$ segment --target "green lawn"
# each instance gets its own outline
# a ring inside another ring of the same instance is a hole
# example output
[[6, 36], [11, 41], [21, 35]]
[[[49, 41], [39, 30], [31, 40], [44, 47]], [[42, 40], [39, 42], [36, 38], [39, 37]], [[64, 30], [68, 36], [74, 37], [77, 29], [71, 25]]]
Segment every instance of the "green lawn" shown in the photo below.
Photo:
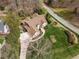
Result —
[[63, 30], [60, 29], [62, 28], [59, 28], [55, 27], [57, 28], [54, 27], [50, 24], [47, 26], [48, 28], [46, 31], [45, 37], [49, 38], [51, 34], [52, 35], [55, 35], [57, 41], [54, 45], [53, 43], [53, 49], [52, 50], [54, 51], [54, 55], [51, 56], [54, 56], [54, 59], [69, 59], [74, 56], [78, 54], [79, 54], [78, 51], [79, 53], [79, 45], [77, 45], [69, 46], [68, 41], [67, 43], [67, 38], [68, 38], [66, 34], [65, 34]]
[[[73, 45], [71, 46], [69, 45], [69, 43], [67, 42], [67, 39], [68, 39], [67, 35], [64, 33], [64, 30], [61, 30], [61, 28], [55, 27], [52, 26], [52, 24], [48, 24], [47, 27], [45, 28], [46, 29], [46, 32], [44, 38], [38, 41], [37, 44], [35, 42], [34, 44], [36, 49], [39, 51], [41, 50], [41, 53], [37, 56], [38, 52], [32, 48], [31, 49], [29, 49], [30, 53], [27, 54], [27, 59], [69, 59], [77, 55], [77, 54], [79, 54], [79, 45], [77, 44], [77, 45]], [[51, 35], [54, 35], [56, 37], [56, 43], [53, 43], [51, 42], [50, 37]], [[45, 48], [48, 47], [46, 50], [43, 50]], [[47, 45], [44, 47], [45, 44], [47, 43]], [[44, 48], [42, 48], [43, 46]], [[35, 57], [36, 55], [37, 57]], [[46, 53], [48, 53], [46, 54]], [[48, 46], [49, 46], [49, 47]], [[42, 49], [42, 50], [41, 49]], [[44, 53], [43, 52], [44, 52]]]
[[0, 37], [0, 44], [2, 44], [5, 38], [1, 36]]

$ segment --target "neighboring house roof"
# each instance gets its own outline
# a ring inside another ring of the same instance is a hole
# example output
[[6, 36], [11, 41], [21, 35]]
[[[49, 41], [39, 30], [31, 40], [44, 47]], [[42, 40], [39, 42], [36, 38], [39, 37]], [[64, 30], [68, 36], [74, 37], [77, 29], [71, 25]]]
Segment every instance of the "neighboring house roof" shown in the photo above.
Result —
[[2, 21], [0, 19], [0, 32], [4, 32], [4, 25]]
[[0, 34], [8, 34], [9, 32], [9, 28], [7, 24], [3, 24], [5, 23], [1, 20], [0, 21]]
[[34, 35], [35, 32], [40, 30], [37, 29], [37, 25], [40, 25], [40, 28], [44, 23], [48, 23], [47, 22], [44, 16], [45, 15], [38, 15], [38, 16], [31, 18], [33, 19], [28, 20], [26, 19], [21, 22], [25, 25], [23, 25], [24, 27], [25, 28], [26, 28], [28, 32], [32, 35]]

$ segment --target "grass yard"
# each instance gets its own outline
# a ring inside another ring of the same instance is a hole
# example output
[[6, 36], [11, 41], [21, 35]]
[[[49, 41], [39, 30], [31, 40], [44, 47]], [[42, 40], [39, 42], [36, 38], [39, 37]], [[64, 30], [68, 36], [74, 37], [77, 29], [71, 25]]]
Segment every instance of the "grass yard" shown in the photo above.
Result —
[[0, 44], [2, 44], [5, 38], [1, 36], [0, 37]]
[[68, 42], [67, 41], [67, 37], [65, 33], [64, 34], [64, 30], [63, 32], [60, 28], [56, 28], [54, 27], [50, 24], [47, 26], [48, 28], [46, 32], [45, 37], [49, 38], [51, 34], [52, 35], [55, 35], [56, 39], [57, 42], [54, 44], [53, 45], [53, 49], [51, 50], [55, 53], [52, 55], [54, 59], [69, 59], [73, 57], [78, 54], [79, 54], [78, 51], [79, 53], [79, 45], [77, 45], [69, 46]]
[[[48, 24], [46, 28], [45, 27], [46, 31], [44, 38], [43, 38], [37, 42], [35, 44], [34, 42], [34, 47], [36, 48], [31, 47], [31, 48], [27, 50], [31, 51], [27, 54], [27, 59], [70, 59], [78, 54], [79, 54], [79, 45], [78, 44], [76, 45], [72, 45], [71, 47], [67, 41], [68, 37], [67, 36], [64, 32], [65, 31], [60, 29], [62, 28], [54, 27], [51, 25], [53, 24]], [[50, 37], [52, 35], [54, 35], [56, 39], [56, 43], [52, 43]]]
[[50, 35], [55, 35], [56, 37], [57, 42], [54, 44], [53, 43], [53, 47], [54, 55], [51, 56], [54, 56], [54, 59], [69, 59], [73, 57], [78, 54], [79, 54], [78, 51], [79, 53], [79, 45], [77, 45], [69, 46], [68, 42], [67, 41], [67, 37], [65, 33], [63, 33], [65, 32], [59, 29], [61, 28], [57, 28], [53, 27], [50, 23], [50, 25], [48, 25], [48, 27], [47, 31], [45, 35], [45, 37], [48, 37], [48, 39]]

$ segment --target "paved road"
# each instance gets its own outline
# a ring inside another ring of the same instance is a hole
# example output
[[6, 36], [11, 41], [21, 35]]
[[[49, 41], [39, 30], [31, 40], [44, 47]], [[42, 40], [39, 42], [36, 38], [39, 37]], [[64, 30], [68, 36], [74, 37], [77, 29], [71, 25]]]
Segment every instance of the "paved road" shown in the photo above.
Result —
[[50, 8], [43, 4], [43, 6], [54, 19], [55, 17], [56, 22], [57, 21], [70, 30], [78, 34], [79, 34], [79, 29], [78, 28], [74, 26], [70, 23], [61, 17], [59, 16], [55, 13], [54, 12], [54, 11], [50, 9]]

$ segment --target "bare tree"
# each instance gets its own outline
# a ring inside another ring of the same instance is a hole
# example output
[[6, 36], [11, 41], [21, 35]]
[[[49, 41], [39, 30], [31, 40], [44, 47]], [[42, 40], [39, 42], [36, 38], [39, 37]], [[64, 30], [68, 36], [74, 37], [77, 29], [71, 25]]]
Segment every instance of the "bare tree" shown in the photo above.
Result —
[[[19, 10], [23, 10], [29, 13], [31, 13], [32, 13], [34, 9], [39, 7], [39, 1], [37, 0], [18, 0], [18, 4]], [[31, 12], [29, 12], [29, 11], [30, 11]]]
[[28, 13], [32, 13], [34, 9], [39, 7], [39, 0], [0, 0], [0, 5], [4, 5], [8, 8], [14, 10], [23, 10]]

